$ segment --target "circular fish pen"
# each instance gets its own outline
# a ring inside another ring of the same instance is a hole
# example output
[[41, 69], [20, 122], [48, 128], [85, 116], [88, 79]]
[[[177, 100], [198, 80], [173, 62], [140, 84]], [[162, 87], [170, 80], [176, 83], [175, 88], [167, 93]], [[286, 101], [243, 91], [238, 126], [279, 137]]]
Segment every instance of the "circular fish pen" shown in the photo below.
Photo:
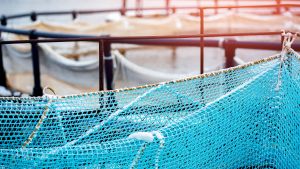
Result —
[[[283, 9], [290, 9], [282, 13], [274, 15], [266, 14], [262, 16], [257, 14], [238, 12], [229, 7], [220, 8], [217, 14], [215, 8], [205, 9], [207, 13], [203, 18], [199, 17], [199, 7], [131, 8], [127, 8], [86, 11], [33, 12], [29, 13], [2, 17], [1, 22], [5, 26], [9, 20], [20, 18], [29, 17], [34, 23], [14, 26], [12, 29], [7, 26], [2, 29], [2, 39], [7, 40], [27, 40], [34, 29], [43, 38], [82, 37], [109, 36], [151, 36], [199, 34], [202, 19], [205, 33], [227, 33], [269, 31], [278, 31], [284, 29], [297, 32], [299, 20], [296, 12], [297, 5], [288, 5]], [[124, 43], [120, 44], [112, 43], [111, 47], [115, 52], [106, 52], [112, 56], [114, 67], [113, 71], [115, 75], [111, 80], [115, 88], [130, 87], [161, 82], [198, 74], [201, 62], [199, 56], [199, 45], [195, 44], [191, 45], [169, 45], [165, 41], [145, 45], [137, 43]], [[42, 86], [54, 86], [59, 94], [67, 94], [94, 91], [98, 89], [99, 68], [98, 45], [94, 43], [84, 42], [70, 42], [66, 43], [44, 43], [38, 44], [41, 79]], [[4, 60], [9, 83], [13, 88], [26, 93], [31, 93], [33, 85], [31, 59], [32, 52], [30, 44], [3, 45], [5, 55]], [[226, 62], [223, 42], [229, 41], [222, 38], [215, 38], [210, 40], [219, 41], [217, 45], [205, 48], [205, 66], [202, 72], [209, 72], [226, 67]], [[113, 12], [121, 15], [104, 23], [93, 23], [78, 19], [80, 15], [86, 15], [98, 13], [104, 14]], [[37, 18], [47, 15], [71, 15], [74, 20], [68, 24], [41, 21]], [[246, 54], [256, 50], [238, 49], [235, 59], [240, 64], [255, 60]], [[250, 6], [240, 9], [272, 9], [276, 12], [278, 6], [263, 5], [259, 6]], [[274, 51], [267, 51], [262, 54], [274, 54]], [[258, 40], [257, 36], [251, 39], [249, 37], [245, 40]], [[145, 10], [153, 13], [141, 15]], [[9, 30], [17, 34], [6, 34]], [[134, 11], [136, 15], [129, 14]], [[267, 40], [264, 36], [261, 40]], [[107, 89], [113, 89], [110, 85]], [[258, 29], [256, 23], [260, 24]], [[269, 41], [275, 40], [272, 37]], [[82, 80], [78, 81], [79, 76]], [[156, 64], [152, 63], [154, 59]]]

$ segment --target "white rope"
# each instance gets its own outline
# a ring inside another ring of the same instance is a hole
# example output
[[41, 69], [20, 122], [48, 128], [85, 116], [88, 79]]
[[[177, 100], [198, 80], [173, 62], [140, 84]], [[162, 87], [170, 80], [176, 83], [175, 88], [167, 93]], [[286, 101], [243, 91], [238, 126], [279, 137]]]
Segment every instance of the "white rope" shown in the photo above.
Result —
[[163, 148], [165, 144], [164, 138], [163, 134], [159, 131], [154, 131], [153, 134], [155, 134], [158, 139], [159, 139], [160, 143], [159, 148], [156, 155], [155, 160], [155, 169], [158, 169], [159, 165], [159, 159], [161, 151]]
[[284, 30], [282, 34], [282, 35], [284, 38], [282, 46], [282, 48], [280, 60], [280, 68], [279, 68], [277, 84], [275, 88], [275, 91], [279, 91], [282, 84], [282, 73], [285, 60], [286, 62], [287, 56], [286, 58], [287, 53], [291, 50], [291, 46], [295, 40], [297, 36], [297, 33], [293, 35], [293, 34], [289, 32], [287, 33], [286, 34]]
[[138, 162], [141, 158], [144, 153], [145, 150], [148, 145], [154, 141], [154, 137], [156, 136], [156, 137], [159, 141], [159, 148], [157, 151], [155, 158], [155, 169], [158, 169], [159, 167], [159, 159], [161, 151], [163, 148], [165, 144], [164, 138], [163, 134], [159, 131], [155, 131], [151, 132], [136, 132], [127, 137], [130, 138], [140, 140], [147, 142], [145, 143], [141, 146], [134, 159], [130, 167], [130, 169], [135, 169], [138, 164]]
[[22, 149], [26, 148], [27, 146], [28, 145], [29, 145], [36, 136], [36, 135], [40, 128], [43, 123], [44, 119], [46, 119], [48, 113], [53, 100], [52, 96], [51, 98], [50, 96], [48, 103], [46, 105], [41, 117], [36, 125], [34, 129], [27, 139], [26, 140], [22, 145]]
[[[55, 90], [48, 86], [46, 86], [43, 90], [43, 97], [46, 97], [52, 99], [60, 98], [60, 96], [57, 96]], [[63, 118], [60, 111], [55, 111], [56, 114], [58, 119], [60, 130], [61, 128], [62, 139], [63, 137], [64, 144], [68, 144], [67, 143], [66, 137], [67, 138], [65, 134], [65, 130], [63, 124]], [[52, 94], [48, 94], [48, 92], [46, 91], [50, 91], [51, 93]]]
[[120, 114], [129, 109], [130, 107], [138, 102], [144, 98], [148, 96], [153, 92], [162, 88], [166, 86], [163, 85], [160, 85], [156, 87], [151, 89], [143, 94], [139, 96], [121, 109], [117, 110], [117, 111], [112, 113], [108, 118], [104, 120], [100, 123], [91, 128], [80, 136], [74, 140], [70, 142], [69, 142], [61, 147], [58, 148], [48, 153], [50, 156], [50, 154], [54, 154], [64, 148], [69, 147], [76, 144], [76, 143], [92, 134], [93, 133], [97, 131], [108, 122], [116, 117]]
[[144, 152], [146, 148], [149, 143], [144, 143], [140, 148], [135, 157], [132, 163], [131, 164], [130, 169], [132, 169], [136, 168], [136, 167], [138, 163], [138, 162], [144, 153]]

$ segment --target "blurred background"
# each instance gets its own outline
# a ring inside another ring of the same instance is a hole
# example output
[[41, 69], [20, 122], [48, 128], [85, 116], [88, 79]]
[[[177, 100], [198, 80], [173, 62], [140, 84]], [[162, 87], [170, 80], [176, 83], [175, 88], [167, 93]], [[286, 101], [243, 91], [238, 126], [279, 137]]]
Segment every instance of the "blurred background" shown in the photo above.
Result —
[[[79, 36], [134, 36], [195, 35], [200, 33], [201, 18], [198, 7], [214, 7], [227, 6], [226, 8], [205, 10], [203, 21], [204, 25], [203, 33], [226, 33], [253, 32], [262, 32], [286, 30], [300, 31], [300, 7], [258, 7], [264, 5], [300, 4], [298, 0], [174, 0], [170, 1], [160, 0], [127, 0], [125, 5], [124, 0], [1, 0], [0, 12], [2, 20], [3, 27], [18, 30], [33, 30], [57, 34], [69, 34]], [[105, 63], [111, 65], [111, 70], [107, 70], [108, 66], [99, 68], [99, 48], [97, 43], [83, 42], [49, 43], [38, 44], [41, 83], [40, 87], [50, 86], [56, 90], [58, 94], [74, 94], [99, 90], [99, 69], [105, 69], [105, 88], [109, 90], [163, 82], [197, 75], [201, 73], [206, 73], [246, 63], [273, 55], [279, 52], [281, 48], [271, 49], [262, 47], [281, 44], [281, 36], [271, 36], [227, 37], [205, 38], [211, 45], [206, 46], [204, 52], [204, 64], [200, 59], [200, 43], [199, 38], [193, 39], [180, 45], [164, 45], [160, 42], [144, 45], [137, 43], [114, 43], [109, 45]], [[12, 45], [3, 45], [3, 57], [7, 80], [3, 95], [13, 95], [12, 91], [31, 94], [33, 88], [36, 84], [32, 62], [32, 46], [28, 44], [14, 44]], [[2, 31], [2, 40], [27, 40], [29, 36]], [[62, 15], [39, 15], [40, 12], [63, 11], [70, 13]], [[246, 44], [247, 48], [225, 47], [229, 43], [238, 43], [242, 42]], [[237, 8], [230, 8], [230, 6], [244, 6], [253, 5], [254, 7], [241, 9]], [[94, 12], [82, 14], [78, 11], [95, 11], [108, 10], [104, 12]], [[27, 16], [9, 19], [9, 16], [15, 16], [19, 14]], [[144, 10], [144, 8], [161, 8], [153, 10]], [[121, 9], [128, 9], [123, 16]], [[254, 48], [249, 48], [249, 44], [254, 44]], [[119, 11], [109, 11], [111, 8]], [[200, 70], [203, 63], [203, 71]], [[230, 56], [232, 61], [227, 60]], [[46, 37], [36, 37], [41, 39]]]

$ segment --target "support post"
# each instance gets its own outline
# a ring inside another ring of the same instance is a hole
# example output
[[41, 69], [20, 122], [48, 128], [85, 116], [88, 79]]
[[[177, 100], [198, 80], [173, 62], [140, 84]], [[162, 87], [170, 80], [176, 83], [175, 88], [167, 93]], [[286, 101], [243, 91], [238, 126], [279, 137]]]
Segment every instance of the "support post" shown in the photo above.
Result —
[[77, 17], [77, 12], [76, 11], [72, 11], [72, 18], [74, 21]]
[[[106, 85], [107, 90], [113, 90], [113, 81], [114, 77], [113, 70], [113, 59], [111, 53], [111, 42], [107, 40], [104, 40], [103, 43], [103, 50], [105, 61], [104, 59], [105, 67]], [[118, 107], [118, 103], [116, 99], [116, 95], [115, 92], [109, 92], [108, 95], [107, 102], [106, 106], [108, 111], [114, 112], [117, 111]]]
[[[235, 65], [234, 61], [236, 46], [235, 47], [236, 40], [234, 39], [225, 39], [223, 42], [223, 46], [225, 54], [225, 60], [226, 60], [225, 64], [225, 68], [229, 68], [234, 66]], [[229, 85], [231, 80], [230, 75], [231, 74], [226, 73], [225, 76], [225, 93], [227, 93], [231, 91], [231, 86]]]
[[281, 5], [280, 7], [281, 3], [281, 0], [276, 0], [276, 4], [277, 6], [276, 10], [276, 14], [279, 14], [277, 15], [281, 14]]
[[136, 16], [138, 17], [142, 17], [143, 16], [142, 11], [143, 13], [142, 9], [143, 11], [142, 7], [143, 9], [142, 5], [143, 7], [142, 3], [142, 0], [136, 0]]
[[122, 2], [121, 15], [124, 16], [126, 15], [127, 4], [127, 0], [123, 0]]
[[103, 49], [103, 40], [101, 40], [97, 43], [99, 43], [99, 91], [100, 91], [104, 90], [104, 71], [103, 73], [104, 65]]
[[218, 0], [214, 0], [215, 12], [215, 14], [218, 14]]
[[7, 86], [6, 72], [4, 68], [3, 57], [2, 45], [1, 40], [2, 42], [1, 35], [1, 31], [0, 34], [0, 86], [8, 87]]
[[[235, 6], [239, 6], [239, 0], [235, 0]], [[238, 12], [239, 12], [239, 8], [236, 8], [235, 11]]]
[[37, 16], [36, 12], [32, 12], [30, 16], [31, 21], [33, 22], [37, 20]]
[[172, 14], [176, 14], [177, 9], [175, 8], [177, 7], [172, 7]]
[[[41, 87], [40, 70], [39, 55], [38, 46], [37, 42], [31, 42], [31, 46], [32, 60], [33, 69], [34, 81], [34, 85], [32, 95], [35, 96], [42, 96], [43, 94], [42, 87]], [[30, 40], [35, 40], [39, 38], [35, 35], [35, 30], [32, 30], [29, 36]]]
[[1, 18], [1, 24], [2, 26], [6, 26], [7, 24], [7, 19], [5, 15], [2, 15]]
[[226, 62], [225, 64], [225, 68], [229, 68], [235, 66], [234, 59], [236, 52], [236, 48], [235, 43], [236, 45], [236, 40], [234, 39], [225, 39], [223, 43], [223, 47], [224, 49]]
[[[103, 47], [104, 43], [103, 40], [99, 40], [98, 44], [99, 50], [99, 91], [103, 91], [104, 89], [104, 71], [103, 73], [104, 67], [104, 50], [103, 52], [104, 45]], [[104, 93], [100, 93], [99, 98], [100, 109], [102, 109], [105, 105], [105, 97]]]
[[166, 16], [167, 15], [168, 16], [170, 12], [170, 0], [165, 0]]
[[112, 76], [114, 76], [113, 71], [113, 59], [111, 53], [111, 42], [110, 42], [106, 40], [104, 40], [103, 43], [104, 60], [105, 68], [106, 85], [107, 90], [113, 90], [113, 81], [114, 77]]
[[[202, 35], [200, 38], [200, 74], [203, 74], [204, 72], [204, 38]], [[200, 34], [203, 35], [204, 33], [204, 9], [202, 8], [200, 8]]]

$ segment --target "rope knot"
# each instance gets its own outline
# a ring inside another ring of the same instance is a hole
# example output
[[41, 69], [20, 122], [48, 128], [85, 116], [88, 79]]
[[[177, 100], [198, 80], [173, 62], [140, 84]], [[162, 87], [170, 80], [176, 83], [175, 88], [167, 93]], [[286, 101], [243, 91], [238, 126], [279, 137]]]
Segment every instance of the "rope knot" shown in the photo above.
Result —
[[298, 33], [292, 34], [291, 32], [285, 33], [287, 32], [283, 31], [282, 36], [284, 37], [283, 41], [283, 45], [282, 50], [286, 52], [288, 52], [290, 50], [293, 43], [298, 35]]
[[133, 139], [145, 141], [146, 143], [142, 145], [142, 146], [137, 153], [136, 157], [135, 158], [132, 163], [130, 168], [133, 169], [137, 167], [139, 161], [145, 150], [147, 146], [148, 145], [154, 141], [156, 137], [159, 141], [159, 147], [156, 153], [155, 158], [155, 169], [158, 169], [159, 167], [159, 159], [161, 151], [163, 148], [165, 144], [165, 142], [163, 134], [159, 131], [153, 131], [151, 132], [135, 132], [128, 136], [128, 138]]
[[297, 38], [298, 34], [299, 33], [292, 34], [291, 32], [285, 33], [287, 32], [283, 31], [282, 36], [283, 36], [283, 40], [282, 49], [280, 56], [280, 68], [279, 68], [277, 84], [275, 88], [275, 91], [279, 91], [282, 84], [282, 70], [284, 66], [284, 62], [285, 62], [287, 58], [286, 56], [290, 51], [292, 49], [291, 47], [296, 38]]

